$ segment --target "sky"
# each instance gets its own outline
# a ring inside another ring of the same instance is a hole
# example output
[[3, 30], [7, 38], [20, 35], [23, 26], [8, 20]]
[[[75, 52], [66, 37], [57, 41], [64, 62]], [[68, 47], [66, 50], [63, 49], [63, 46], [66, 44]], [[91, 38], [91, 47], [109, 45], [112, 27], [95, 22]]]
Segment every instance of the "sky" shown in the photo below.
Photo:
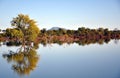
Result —
[[44, 28], [49, 29], [52, 27], [60, 27], [68, 29], [76, 29], [79, 27], [97, 28], [101, 27], [106, 28], [112, 29], [116, 28], [120, 29], [120, 0], [0, 0], [0, 29], [4, 29], [12, 27], [11, 26], [10, 21], [19, 14], [26, 14], [30, 16], [30, 18], [35, 20], [40, 29]]

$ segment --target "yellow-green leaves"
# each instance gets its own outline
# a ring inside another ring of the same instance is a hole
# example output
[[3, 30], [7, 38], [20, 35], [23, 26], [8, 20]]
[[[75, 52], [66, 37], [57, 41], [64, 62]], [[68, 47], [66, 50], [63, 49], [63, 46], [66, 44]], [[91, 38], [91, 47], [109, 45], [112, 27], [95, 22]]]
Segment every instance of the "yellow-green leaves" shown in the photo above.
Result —
[[11, 25], [16, 27], [17, 28], [21, 30], [24, 36], [23, 37], [24, 39], [30, 41], [34, 41], [38, 35], [40, 30], [39, 29], [36, 24], [36, 21], [32, 20], [34, 19], [29, 19], [31, 18], [27, 15], [20, 14], [15, 18], [13, 18], [12, 22], [11, 20]]
[[12, 38], [19, 38], [19, 39], [23, 37], [23, 34], [21, 30], [15, 28], [13, 29], [8, 28], [7, 30], [6, 28], [6, 36]]

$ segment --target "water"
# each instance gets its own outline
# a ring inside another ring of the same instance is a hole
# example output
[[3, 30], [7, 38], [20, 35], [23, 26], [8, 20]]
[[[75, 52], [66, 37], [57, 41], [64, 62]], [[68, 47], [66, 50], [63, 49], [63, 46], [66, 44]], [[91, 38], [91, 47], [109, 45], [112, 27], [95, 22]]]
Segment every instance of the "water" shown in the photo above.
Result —
[[39, 44], [39, 48], [36, 51], [39, 58], [35, 65], [34, 69], [30, 68], [29, 73], [23, 73], [21, 74], [17, 72], [13, 69], [13, 65], [17, 63], [13, 61], [9, 62], [8, 62], [6, 58], [3, 57], [3, 54], [9, 53], [9, 50], [16, 51], [21, 46], [15, 47], [16, 46], [9, 47], [5, 45], [1, 45], [0, 48], [0, 78], [120, 78], [120, 43], [115, 43], [115, 41], [110, 41], [108, 44], [104, 43], [103, 45], [97, 44], [93, 44], [82, 46], [79, 45], [75, 43], [73, 44], [68, 45], [68, 44], [59, 45], [57, 44], [53, 44], [45, 46]]

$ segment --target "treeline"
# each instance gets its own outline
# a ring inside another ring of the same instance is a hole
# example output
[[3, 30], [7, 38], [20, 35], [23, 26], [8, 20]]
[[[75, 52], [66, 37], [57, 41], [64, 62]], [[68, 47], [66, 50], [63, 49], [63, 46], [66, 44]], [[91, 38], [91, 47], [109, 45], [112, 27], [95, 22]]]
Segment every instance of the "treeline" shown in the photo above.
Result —
[[110, 30], [106, 28], [106, 29], [101, 28], [95, 29], [91, 29], [83, 27], [79, 28], [77, 29], [79, 30], [67, 30], [60, 28], [58, 29], [60, 30], [50, 30], [42, 29], [40, 34], [39, 35], [40, 38], [45, 37], [49, 38], [50, 37], [59, 37], [59, 35], [61, 39], [63, 36], [66, 37], [70, 37], [76, 39], [80, 39], [78, 40], [83, 39], [103, 39], [107, 38], [114, 39], [120, 39], [120, 30], [114, 29], [116, 30]]
[[66, 43], [70, 44], [71, 43], [78, 43], [79, 45], [83, 45], [88, 44], [86, 45], [93, 43], [91, 44], [96, 43], [103, 44], [104, 42], [108, 43], [111, 39], [120, 39], [120, 30], [116, 29], [114, 30], [110, 30], [106, 28], [107, 29], [101, 28], [95, 29], [91, 29], [83, 27], [80, 28], [76, 29], [78, 30], [67, 30], [60, 28], [57, 30], [50, 30], [42, 29], [41, 32], [38, 37], [39, 40], [38, 41], [44, 45], [46, 45], [48, 43], [57, 43], [61, 45], [61, 44]]
[[39, 29], [36, 23], [36, 21], [30, 18], [29, 15], [19, 14], [18, 13], [18, 17], [17, 15], [10, 23], [11, 23], [11, 26], [15, 27], [13, 28], [8, 28], [5, 30], [1, 30], [0, 28], [0, 41], [8, 41], [13, 42], [11, 43], [10, 43], [11, 45], [14, 42], [16, 42], [20, 44], [21, 42], [25, 47], [25, 44], [31, 44], [33, 42], [37, 44], [38, 43], [70, 43], [83, 41], [85, 43], [90, 43], [91, 40], [94, 44], [95, 41], [103, 40], [101, 41], [109, 41], [111, 39], [120, 39], [120, 30], [116, 29], [114, 30], [110, 30], [106, 28], [106, 29], [103, 28], [93, 29], [82, 27], [81, 27], [76, 30], [69, 30], [68, 28], [68, 30], [61, 28], [60, 28], [56, 30], [48, 30], [44, 29], [40, 30]]
[[[40, 42], [43, 41], [52, 42], [50, 43], [55, 42], [61, 41], [66, 42], [70, 42], [82, 40], [84, 39], [91, 40], [107, 39], [120, 39], [120, 30], [114, 29], [116, 30], [110, 30], [106, 28], [107, 29], [101, 28], [95, 29], [91, 29], [83, 27], [79, 28], [77, 29], [79, 30], [68, 30], [60, 28], [57, 30], [48, 30], [44, 29], [40, 30], [40, 34], [39, 32], [37, 39], [36, 40]], [[5, 32], [0, 34], [0, 38], [1, 40], [3, 36], [5, 39], [12, 40], [20, 40], [23, 34], [22, 33], [19, 29], [15, 28], [12, 29], [8, 28]]]
[[[59, 43], [57, 44], [61, 45], [65, 43], [71, 44], [72, 43], [76, 43], [80, 45], [84, 45], [87, 44], [87, 45], [92, 43], [92, 44], [96, 43], [103, 44], [104, 42], [108, 43], [111, 39], [120, 39], [120, 30], [116, 29], [114, 30], [110, 30], [106, 28], [107, 29], [101, 28], [95, 29], [91, 29], [83, 27], [80, 27], [82, 28], [78, 28], [77, 30], [68, 30], [60, 28], [57, 30], [48, 30], [44, 29], [40, 30], [40, 32], [34, 42], [36, 43], [34, 44], [38, 44], [40, 43], [44, 45], [50, 44], [53, 43]], [[5, 30], [5, 32], [0, 34], [1, 38], [0, 36], [0, 39], [6, 40], [11, 42], [7, 43], [9, 45], [14, 45], [16, 42], [16, 45], [20, 44], [21, 40], [22, 35], [23, 36], [22, 32], [18, 29], [17, 28], [13, 28], [11, 29], [9, 28]]]

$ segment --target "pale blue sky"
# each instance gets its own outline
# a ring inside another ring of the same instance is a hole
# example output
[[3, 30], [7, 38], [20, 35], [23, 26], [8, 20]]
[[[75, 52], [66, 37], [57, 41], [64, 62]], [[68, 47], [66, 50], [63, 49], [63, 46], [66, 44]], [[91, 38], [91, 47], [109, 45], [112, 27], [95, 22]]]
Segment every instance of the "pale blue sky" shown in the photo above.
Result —
[[18, 14], [22, 13], [23, 14], [28, 14], [31, 18], [36, 20], [39, 27], [42, 28], [46, 28], [48, 29], [52, 27], [62, 27], [72, 29], [76, 29], [79, 27], [83, 26], [91, 28], [100, 28], [98, 27], [110, 28], [114, 29], [115, 28], [119, 28], [120, 30], [120, 4], [119, 0], [0, 0], [0, 28], [4, 28], [11, 27], [10, 22], [11, 21], [14, 16], [15, 18]]

